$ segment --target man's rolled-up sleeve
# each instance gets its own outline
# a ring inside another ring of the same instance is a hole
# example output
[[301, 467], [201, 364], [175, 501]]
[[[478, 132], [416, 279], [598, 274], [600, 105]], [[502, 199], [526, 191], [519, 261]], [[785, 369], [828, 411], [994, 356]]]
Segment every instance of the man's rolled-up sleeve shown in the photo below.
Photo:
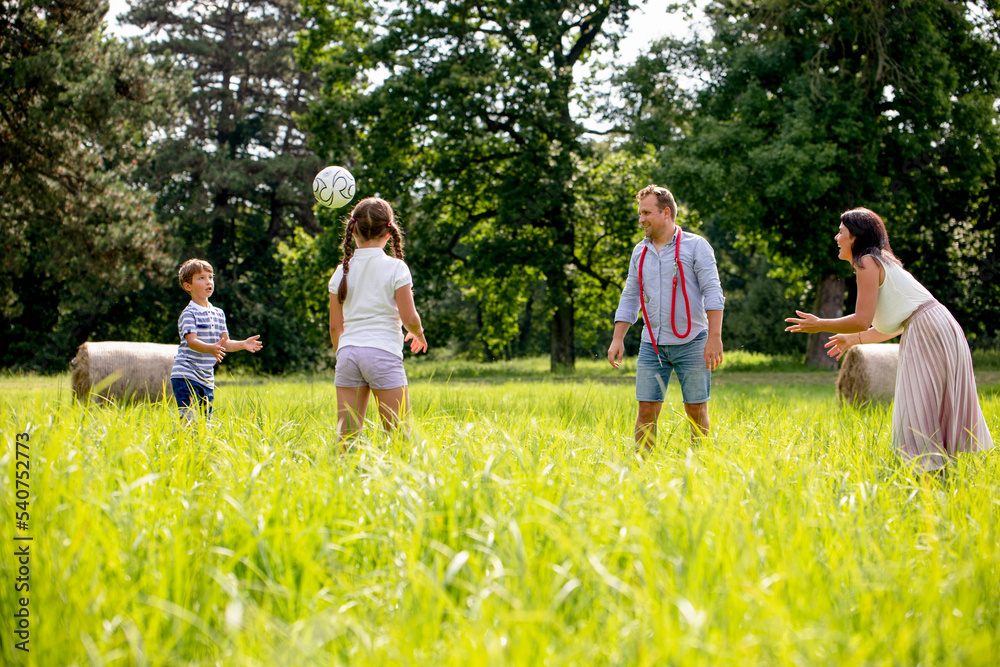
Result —
[[724, 310], [725, 298], [722, 289], [713, 248], [707, 241], [703, 241], [698, 247], [695, 259], [695, 271], [703, 297], [703, 303], [705, 311], [716, 310]]

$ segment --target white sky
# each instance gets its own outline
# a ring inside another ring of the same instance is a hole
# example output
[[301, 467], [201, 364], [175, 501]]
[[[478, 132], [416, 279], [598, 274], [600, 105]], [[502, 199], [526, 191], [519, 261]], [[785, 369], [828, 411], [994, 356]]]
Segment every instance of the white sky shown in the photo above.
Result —
[[629, 19], [629, 32], [619, 45], [620, 53], [618, 59], [621, 64], [630, 64], [654, 41], [667, 35], [681, 37], [687, 34], [690, 30], [682, 14], [667, 14], [667, 6], [677, 0], [648, 0], [636, 3], [640, 6], [631, 12]]

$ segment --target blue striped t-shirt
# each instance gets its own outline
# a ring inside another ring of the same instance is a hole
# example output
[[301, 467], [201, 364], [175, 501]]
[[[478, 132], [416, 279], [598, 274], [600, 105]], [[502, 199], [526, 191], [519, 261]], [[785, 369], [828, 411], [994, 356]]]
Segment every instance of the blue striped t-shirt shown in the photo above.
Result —
[[207, 309], [191, 301], [181, 314], [178, 321], [178, 328], [180, 336], [180, 344], [174, 362], [170, 378], [184, 378], [200, 384], [208, 388], [214, 389], [214, 368], [216, 361], [212, 354], [196, 352], [188, 346], [185, 336], [190, 333], [196, 333], [199, 341], [210, 345], [220, 341], [223, 333], [228, 334], [226, 316], [222, 310], [209, 304]]

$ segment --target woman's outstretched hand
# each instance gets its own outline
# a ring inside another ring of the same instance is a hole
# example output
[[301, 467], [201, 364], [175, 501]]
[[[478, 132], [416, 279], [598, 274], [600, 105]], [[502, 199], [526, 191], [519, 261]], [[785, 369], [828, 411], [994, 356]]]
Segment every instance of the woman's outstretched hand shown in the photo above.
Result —
[[837, 334], [830, 337], [829, 341], [825, 345], [829, 357], [834, 357], [838, 360], [852, 347], [857, 344], [858, 338], [858, 334]]
[[797, 317], [789, 317], [784, 320], [792, 325], [785, 328], [785, 332], [817, 333], [822, 331], [819, 318], [812, 314], [796, 310]]

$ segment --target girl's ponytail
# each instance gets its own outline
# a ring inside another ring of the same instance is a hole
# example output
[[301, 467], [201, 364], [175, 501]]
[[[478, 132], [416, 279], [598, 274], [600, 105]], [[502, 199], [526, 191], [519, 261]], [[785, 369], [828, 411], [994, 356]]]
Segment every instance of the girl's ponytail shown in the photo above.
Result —
[[342, 279], [338, 287], [337, 295], [338, 301], [341, 305], [345, 302], [347, 294], [347, 277], [349, 270], [349, 263], [354, 251], [354, 245], [353, 240], [356, 221], [352, 216], [346, 226], [343, 244], [343, 274]]
[[400, 230], [394, 223], [390, 222], [388, 225], [388, 231], [391, 237], [394, 257], [399, 260], [404, 260], [404, 255], [402, 235]]

